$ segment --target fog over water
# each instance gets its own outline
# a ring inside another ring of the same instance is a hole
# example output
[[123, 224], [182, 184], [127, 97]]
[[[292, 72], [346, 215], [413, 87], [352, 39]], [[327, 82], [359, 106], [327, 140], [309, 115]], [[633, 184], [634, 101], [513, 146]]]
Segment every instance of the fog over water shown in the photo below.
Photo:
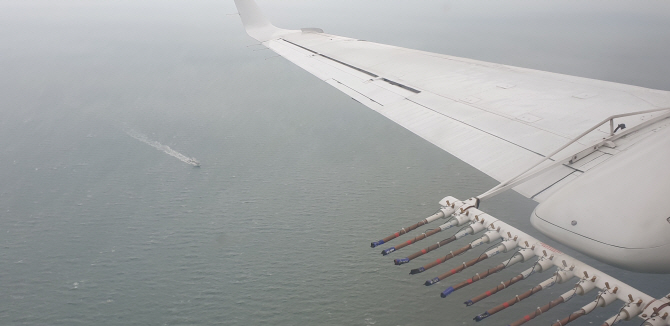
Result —
[[[368, 243], [432, 214], [445, 194], [467, 199], [496, 185], [494, 180], [368, 109], [259, 45], [244, 32], [232, 0], [46, 1], [0, 0], [0, 324], [8, 325], [473, 325], [472, 317], [549, 277], [538, 274], [517, 288], [464, 309], [462, 302], [528, 267], [518, 265], [445, 299], [438, 298], [443, 286], [423, 287], [427, 275], [407, 276], [414, 263], [396, 267]], [[670, 90], [670, 3], [663, 1], [414, 1], [290, 0], [258, 3], [278, 27], [320, 27], [329, 33], [463, 57], [666, 90]], [[482, 209], [658, 298], [670, 292], [668, 276], [637, 274], [609, 267], [546, 239], [527, 222], [536, 203], [510, 191], [483, 204]], [[507, 324], [568, 290], [570, 284], [559, 285], [489, 319], [483, 323]], [[545, 324], [561, 318], [592, 300], [594, 296], [581, 297], [538, 318], [535, 324]], [[198, 169], [127, 135], [127, 130], [201, 163]], [[618, 303], [584, 317], [582, 323], [599, 323], [618, 312]], [[471, 259], [482, 252], [476, 250], [462, 258]], [[493, 260], [478, 269], [496, 265], [501, 259]], [[416, 265], [435, 259], [431, 254]]]

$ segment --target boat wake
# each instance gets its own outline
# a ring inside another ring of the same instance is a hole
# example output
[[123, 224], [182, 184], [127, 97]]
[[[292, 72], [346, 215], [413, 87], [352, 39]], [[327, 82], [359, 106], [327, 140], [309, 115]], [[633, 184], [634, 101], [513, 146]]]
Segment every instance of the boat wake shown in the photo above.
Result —
[[138, 140], [154, 148], [180, 160], [181, 161], [195, 167], [200, 167], [199, 161], [194, 158], [188, 157], [180, 153], [166, 145], [159, 143], [161, 142], [149, 139], [146, 135], [131, 129], [127, 128], [124, 130], [126, 134], [137, 140]]

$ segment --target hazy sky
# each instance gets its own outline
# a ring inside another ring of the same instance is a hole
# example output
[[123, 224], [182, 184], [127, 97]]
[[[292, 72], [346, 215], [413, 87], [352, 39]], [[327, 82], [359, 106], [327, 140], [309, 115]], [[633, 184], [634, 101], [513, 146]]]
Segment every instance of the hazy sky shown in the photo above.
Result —
[[[388, 0], [362, 1], [343, 0], [335, 1], [315, 1], [311, 0], [271, 1], [264, 0], [258, 3], [276, 25], [288, 28], [319, 27], [330, 33], [429, 51], [502, 63], [664, 89], [668, 89], [670, 46], [670, 2], [657, 0], [633, 1], [534, 1], [527, 0], [499, 1], [451, 1], [439, 0], [411, 1]], [[16, 55], [86, 51], [89, 46], [113, 46], [114, 42], [138, 42], [179, 41], [179, 36], [189, 35], [189, 42], [194, 43], [199, 41], [191, 31], [200, 28], [204, 40], [209, 32], [219, 34], [224, 47], [238, 47], [232, 42], [244, 36], [232, 1], [39, 1], [4, 0], [0, 5], [1, 48], [5, 60]]]
[[670, 54], [670, 4], [666, 1], [445, 1], [262, 1], [261, 5], [277, 26], [298, 27], [313, 26], [323, 28], [326, 32], [400, 46], [501, 63], [663, 89], [670, 89], [668, 60]]

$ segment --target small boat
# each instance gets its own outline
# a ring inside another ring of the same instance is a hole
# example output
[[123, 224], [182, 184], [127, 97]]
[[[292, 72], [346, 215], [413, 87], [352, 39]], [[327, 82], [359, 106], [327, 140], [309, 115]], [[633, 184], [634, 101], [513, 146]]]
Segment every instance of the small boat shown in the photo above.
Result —
[[200, 162], [194, 158], [189, 158], [186, 162], [189, 164], [193, 165], [195, 167], [200, 167]]

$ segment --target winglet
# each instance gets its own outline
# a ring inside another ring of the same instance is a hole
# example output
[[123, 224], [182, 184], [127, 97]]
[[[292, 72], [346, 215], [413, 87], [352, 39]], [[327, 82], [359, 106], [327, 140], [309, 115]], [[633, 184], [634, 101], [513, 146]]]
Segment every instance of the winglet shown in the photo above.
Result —
[[242, 21], [247, 33], [253, 38], [261, 42], [262, 42], [277, 38], [284, 34], [296, 32], [296, 31], [277, 28], [265, 17], [254, 0], [234, 0]]

